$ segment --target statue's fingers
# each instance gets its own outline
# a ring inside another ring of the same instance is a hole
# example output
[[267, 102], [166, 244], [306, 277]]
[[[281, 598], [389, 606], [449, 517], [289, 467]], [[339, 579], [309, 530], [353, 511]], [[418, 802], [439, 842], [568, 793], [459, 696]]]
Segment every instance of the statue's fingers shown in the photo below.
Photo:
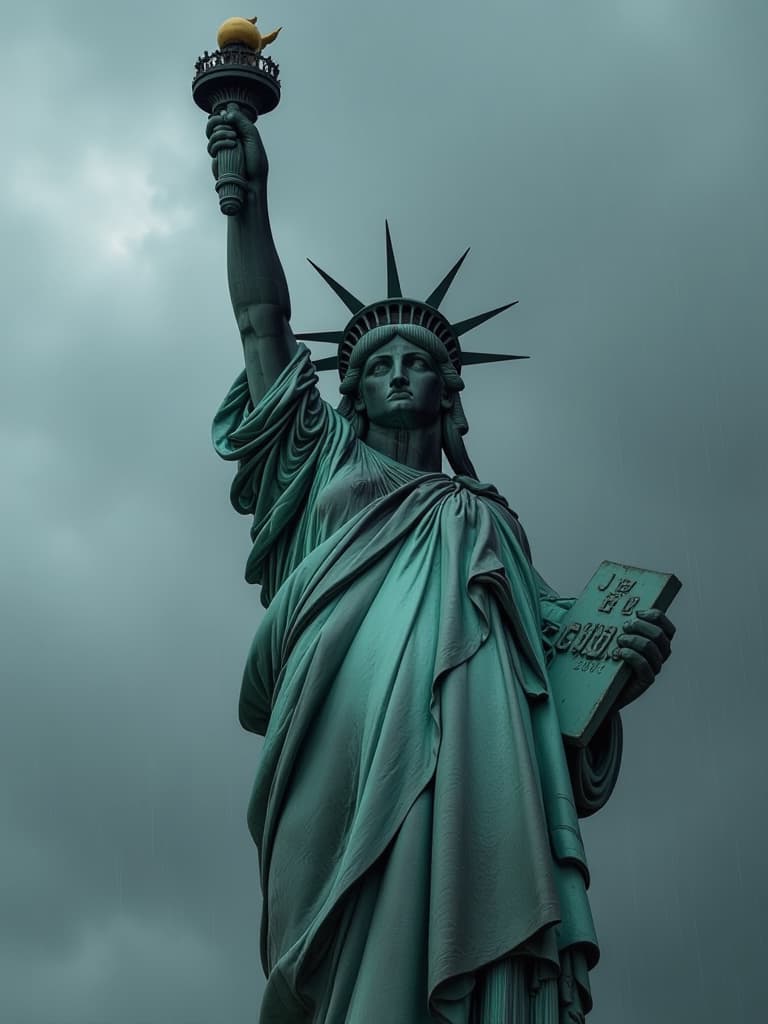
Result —
[[223, 149], [233, 148], [238, 144], [236, 138], [227, 137], [225, 136], [219, 137], [213, 136], [207, 147], [209, 153], [212, 157], [214, 156]]
[[628, 646], [623, 646], [619, 648], [619, 652], [622, 658], [629, 666], [632, 670], [634, 675], [634, 682], [638, 683], [644, 689], [651, 685], [655, 678], [652, 668], [644, 657]]
[[223, 116], [219, 114], [211, 114], [206, 124], [206, 135], [210, 138], [211, 134], [218, 128], [226, 124], [226, 122]]
[[638, 636], [625, 633], [619, 636], [617, 641], [620, 648], [629, 649], [640, 656], [647, 665], [653, 677], [660, 671], [663, 663], [661, 652], [651, 640]]
[[671, 641], [676, 632], [676, 628], [667, 616], [661, 611], [657, 609], [648, 609], [637, 613], [639, 617], [651, 622], [660, 627]]
[[207, 148], [210, 155], [212, 156], [221, 150], [224, 149], [234, 148], [237, 144], [237, 140], [225, 139], [218, 139], [209, 143]]
[[222, 120], [212, 128], [208, 135], [210, 139], [218, 135], [222, 135], [228, 137], [237, 138], [238, 134], [236, 129], [232, 124]]
[[655, 646], [661, 654], [662, 661], [666, 661], [671, 653], [671, 643], [669, 638], [662, 628], [650, 622], [639, 619], [635, 619], [625, 624], [623, 628], [624, 633], [638, 635], [649, 639]]
[[234, 145], [238, 140], [238, 136], [236, 132], [231, 126], [225, 125], [220, 125], [209, 135], [209, 145], [225, 140], [231, 141]]

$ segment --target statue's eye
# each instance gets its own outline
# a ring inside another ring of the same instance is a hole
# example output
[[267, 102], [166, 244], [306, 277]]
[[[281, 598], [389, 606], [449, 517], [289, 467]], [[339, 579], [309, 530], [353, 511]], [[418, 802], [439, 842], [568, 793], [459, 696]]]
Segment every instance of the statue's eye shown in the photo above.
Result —
[[387, 368], [386, 364], [384, 360], [377, 360], [369, 366], [368, 370], [368, 374], [371, 375], [377, 374], [380, 375], [385, 372]]
[[431, 369], [431, 364], [424, 357], [418, 356], [414, 356], [410, 361], [410, 365], [420, 370]]

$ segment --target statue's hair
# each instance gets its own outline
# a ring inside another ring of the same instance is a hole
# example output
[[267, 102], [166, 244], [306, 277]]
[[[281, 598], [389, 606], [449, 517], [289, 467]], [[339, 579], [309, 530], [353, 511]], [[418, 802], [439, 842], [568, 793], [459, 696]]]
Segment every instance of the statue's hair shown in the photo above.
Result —
[[461, 437], [469, 431], [459, 394], [466, 385], [457, 372], [444, 345], [436, 335], [420, 325], [406, 323], [380, 326], [372, 329], [361, 338], [352, 351], [348, 368], [339, 389], [343, 396], [338, 408], [339, 413], [350, 421], [358, 437], [363, 441], [368, 431], [368, 416], [355, 408], [355, 400], [359, 394], [363, 368], [369, 357], [396, 337], [401, 337], [425, 351], [435, 362], [450, 400], [450, 408], [443, 410], [441, 417], [441, 447], [455, 473], [478, 479]]

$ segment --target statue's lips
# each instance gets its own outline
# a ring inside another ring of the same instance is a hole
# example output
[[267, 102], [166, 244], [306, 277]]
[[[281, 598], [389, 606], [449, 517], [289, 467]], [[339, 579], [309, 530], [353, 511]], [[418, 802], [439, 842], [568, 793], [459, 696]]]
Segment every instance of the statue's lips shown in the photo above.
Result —
[[400, 390], [393, 392], [388, 396], [388, 400], [390, 401], [401, 398], [412, 398], [413, 396], [411, 392], [407, 390]]

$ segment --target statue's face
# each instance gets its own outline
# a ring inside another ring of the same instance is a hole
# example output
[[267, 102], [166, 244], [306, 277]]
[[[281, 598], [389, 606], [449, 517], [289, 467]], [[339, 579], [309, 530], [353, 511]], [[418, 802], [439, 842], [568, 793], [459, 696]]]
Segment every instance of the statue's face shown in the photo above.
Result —
[[440, 417], [444, 386], [436, 364], [428, 353], [400, 336], [396, 336], [367, 359], [361, 377], [359, 396], [371, 424], [396, 429], [415, 429], [435, 423]]

